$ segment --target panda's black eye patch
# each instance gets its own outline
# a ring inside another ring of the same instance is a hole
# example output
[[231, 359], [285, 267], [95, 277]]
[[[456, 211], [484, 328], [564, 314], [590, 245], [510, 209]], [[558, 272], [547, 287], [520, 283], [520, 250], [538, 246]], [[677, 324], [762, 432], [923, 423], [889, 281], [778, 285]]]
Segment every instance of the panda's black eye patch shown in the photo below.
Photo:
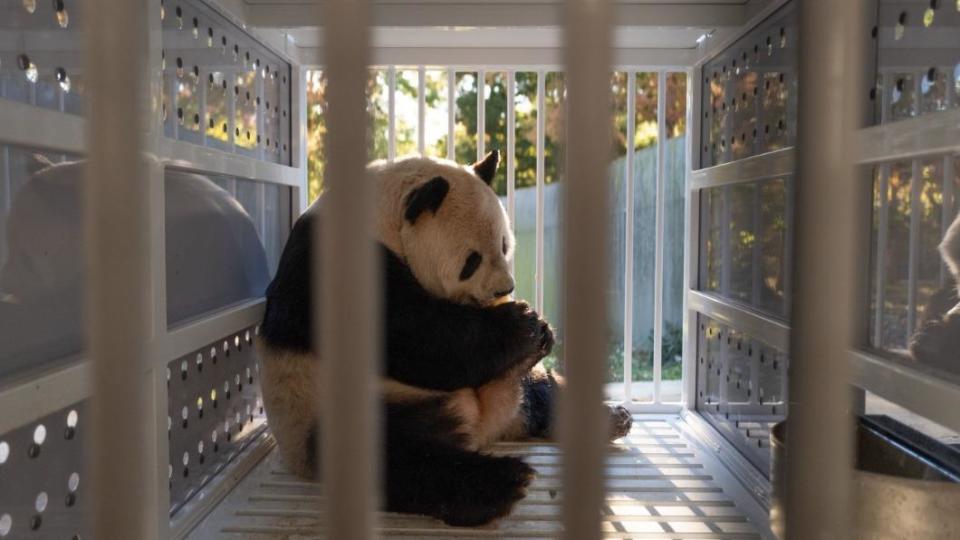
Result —
[[462, 281], [469, 279], [476, 271], [479, 267], [482, 261], [482, 256], [477, 252], [473, 250], [467, 258], [460, 274], [459, 279]]

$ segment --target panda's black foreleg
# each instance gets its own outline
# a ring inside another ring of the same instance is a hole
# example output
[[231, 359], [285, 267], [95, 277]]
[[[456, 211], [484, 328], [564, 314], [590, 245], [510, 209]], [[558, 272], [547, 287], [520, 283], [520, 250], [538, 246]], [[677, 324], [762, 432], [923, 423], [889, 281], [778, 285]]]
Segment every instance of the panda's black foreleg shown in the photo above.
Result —
[[[556, 405], [559, 395], [565, 384], [562, 378], [550, 370], [545, 370], [538, 366], [529, 372], [522, 380], [522, 384], [524, 396], [521, 408], [522, 434], [521, 438], [550, 439], [554, 438], [554, 421], [556, 413]], [[626, 436], [632, 427], [632, 415], [622, 406], [604, 407], [609, 411], [610, 431], [609, 439], [613, 440]]]
[[516, 503], [526, 496], [526, 490], [534, 476], [534, 470], [518, 458], [492, 456], [432, 442], [416, 442], [407, 440], [387, 443], [385, 468], [386, 492], [385, 503], [386, 511], [421, 514], [437, 518], [452, 526], [479, 526], [508, 515]]

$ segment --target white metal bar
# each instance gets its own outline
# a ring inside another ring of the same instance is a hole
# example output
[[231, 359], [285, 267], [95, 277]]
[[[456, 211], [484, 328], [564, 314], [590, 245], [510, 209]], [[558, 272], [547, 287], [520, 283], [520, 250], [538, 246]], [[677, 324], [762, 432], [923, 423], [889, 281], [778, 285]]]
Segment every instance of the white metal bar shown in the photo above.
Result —
[[792, 147], [778, 150], [702, 169], [691, 171], [691, 181], [693, 189], [704, 189], [721, 186], [753, 182], [759, 180], [782, 177], [793, 173], [795, 169], [795, 153]]
[[477, 145], [476, 149], [477, 153], [477, 161], [483, 160], [485, 152], [485, 95], [486, 83], [485, 79], [486, 75], [485, 71], [481, 69], [477, 71], [477, 101], [476, 105], [477, 115]]
[[697, 288], [699, 261], [700, 201], [701, 192], [693, 188], [691, 174], [695, 163], [699, 163], [699, 149], [702, 145], [701, 110], [703, 82], [700, 69], [689, 69], [687, 89], [687, 132], [685, 165], [684, 254], [683, 287], [683, 321], [682, 390], [681, 401], [687, 409], [695, 409], [696, 403], [698, 328], [698, 315], [690, 307], [687, 291]]
[[663, 281], [664, 259], [664, 223], [665, 199], [664, 192], [666, 168], [665, 164], [666, 154], [665, 150], [667, 142], [666, 117], [666, 101], [667, 85], [666, 72], [660, 71], [658, 75], [658, 133], [657, 156], [657, 171], [655, 201], [655, 231], [654, 292], [653, 367], [654, 403], [661, 403], [662, 352], [663, 330]]
[[[917, 321], [917, 295], [920, 249], [920, 243], [921, 209], [920, 200], [922, 192], [922, 184], [921, 163], [919, 159], [913, 158], [911, 165], [911, 197], [910, 204], [911, 208], [909, 230], [908, 285], [907, 336], [913, 335]], [[915, 98], [913, 105], [914, 116], [919, 117], [921, 113], [921, 98], [922, 94], [921, 81], [924, 75], [916, 74], [913, 78], [913, 90]]]
[[[957, 214], [956, 196], [954, 184], [955, 176], [954, 156], [948, 155], [943, 158], [943, 178], [942, 199], [943, 203], [942, 210], [941, 236], [946, 233], [955, 218]], [[945, 264], [941, 264], [941, 275], [940, 280], [941, 286], [947, 286], [947, 284], [952, 283], [953, 277]]]
[[309, 202], [308, 174], [302, 171], [307, 171], [309, 156], [308, 147], [309, 147], [307, 131], [308, 127], [307, 80], [307, 70], [295, 64], [291, 68], [292, 119], [297, 119], [291, 132], [293, 156], [291, 164], [301, 171], [295, 187], [291, 219], [295, 220], [307, 207]]
[[149, 93], [147, 3], [116, 0], [98, 0], [91, 5], [93, 12], [110, 13], [111, 17], [92, 17], [87, 21], [84, 33], [84, 61], [87, 80], [89, 157], [83, 186], [87, 240], [87, 347], [93, 360], [93, 387], [90, 465], [93, 536], [100, 538], [155, 538], [159, 531], [154, 525], [151, 508], [158, 494], [154, 470], [157, 429], [153, 421], [152, 389], [145, 371], [146, 345], [149, 335], [149, 213], [147, 181], [131, 181], [148, 177], [143, 151], [148, 118], [147, 97]]
[[[555, 8], [556, 2], [531, 1], [505, 4], [491, 10], [491, 3], [480, 0], [446, 2], [414, 0], [374, 2], [372, 21], [375, 26], [394, 27], [492, 27], [508, 25], [516, 27], [558, 27], [562, 24], [561, 11]], [[650, 9], [651, 2], [619, 2], [615, 3], [615, 18], [617, 26], [708, 27], [733, 27], [742, 24], [748, 11], [742, 3], [722, 2], [702, 5], [661, 1], [653, 4], [657, 9]], [[304, 9], [302, 3], [250, 2], [245, 9], [247, 25], [276, 28], [303, 26]]]
[[196, 171], [200, 174], [209, 173], [254, 180], [269, 183], [297, 187], [303, 185], [303, 169], [269, 162], [213, 148], [206, 147], [161, 136], [157, 142], [157, 154], [164, 165], [186, 170]]
[[392, 161], [396, 159], [396, 66], [390, 66], [387, 71], [388, 81], [388, 160]]
[[536, 200], [535, 231], [535, 271], [534, 276], [535, 298], [535, 310], [543, 314], [544, 232], [544, 205], [545, 173], [545, 159], [544, 155], [545, 145], [545, 81], [546, 71], [540, 70], [537, 74], [537, 99], [536, 184], [535, 190]]
[[378, 370], [380, 329], [378, 324], [379, 288], [377, 256], [373, 246], [374, 184], [366, 178], [366, 103], [365, 92], [369, 47], [369, 4], [362, 0], [332, 0], [323, 4], [321, 20], [338, 22], [324, 25], [325, 50], [330, 52], [326, 60], [329, 101], [337, 105], [330, 109], [327, 120], [329, 129], [327, 174], [329, 205], [324, 210], [323, 228], [318, 218], [313, 235], [315, 259], [313, 281], [314, 335], [320, 337], [313, 347], [326, 362], [327, 373], [318, 387], [323, 418], [322, 436], [317, 449], [323, 464], [324, 487], [328, 496], [329, 519], [323, 528], [330, 538], [374, 538], [374, 509], [378, 506], [377, 439], [377, 411], [374, 373]]
[[[855, 144], [852, 149], [861, 163], [874, 163], [897, 160], [907, 158], [960, 152], [960, 108], [924, 115], [920, 117], [882, 124], [861, 130], [855, 135]], [[884, 95], [888, 93], [884, 83]]]
[[[515, 133], [516, 129], [515, 122], [515, 100], [516, 90], [515, 71], [507, 71], [507, 92], [506, 96], [507, 124], [506, 172], [507, 180], [507, 211], [510, 222], [515, 227], [516, 219], [515, 152], [516, 154]], [[515, 257], [510, 259], [510, 273], [515, 274]]]
[[783, 351], [789, 350], [790, 340], [790, 327], [783, 322], [751, 310], [717, 296], [693, 290], [687, 292], [687, 302], [690, 310], [703, 314], [725, 325], [733, 327], [768, 345]]
[[944, 407], [945, 403], [960, 403], [960, 385], [954, 384], [933, 372], [927, 371], [910, 360], [900, 361], [884, 358], [862, 351], [850, 352], [851, 372], [851, 381], [854, 385], [908, 409], [955, 432], [960, 432], [960, 409], [953, 407]]
[[448, 125], [447, 148], [447, 159], [452, 161], [455, 160], [455, 138], [456, 116], [456, 71], [451, 68], [447, 70], [448, 92]]
[[566, 493], [577, 493], [576, 499], [565, 500], [562, 507], [564, 531], [562, 538], [586, 540], [601, 538], [600, 512], [605, 496], [603, 472], [607, 425], [604, 409], [595, 405], [602, 400], [608, 328], [606, 286], [609, 264], [609, 182], [595, 180], [606, 178], [609, 151], [611, 116], [610, 74], [611, 7], [606, 0], [568, 0], [564, 9], [569, 105], [566, 109], [567, 171], [563, 218], [564, 230], [564, 294], [565, 366], [568, 384], [559, 415], [560, 438], [566, 455], [562, 486]]
[[[920, 201], [923, 184], [920, 159], [913, 159], [911, 165], [911, 177], [910, 192], [911, 190], [908, 254], [907, 320], [906, 324], [907, 336], [913, 335], [917, 322], [917, 293], [920, 251], [920, 244], [921, 206]], [[920, 96], [918, 88], [916, 96]]]
[[866, 66], [863, 43], [865, 2], [835, 2], [831, 0], [806, 0], [799, 4], [800, 59], [799, 64], [798, 179], [795, 183], [796, 204], [795, 279], [798, 293], [793, 300], [790, 378], [790, 416], [786, 489], [786, 532], [788, 538], [848, 538], [850, 530], [850, 501], [853, 455], [853, 423], [850, 414], [848, 351], [854, 344], [858, 274], [862, 275], [857, 255], [867, 239], [858, 238], [862, 191], [855, 181], [856, 171], [850, 146], [861, 119], [859, 107]]
[[[873, 345], [877, 347], [883, 346], [883, 322], [886, 286], [886, 256], [889, 228], [889, 180], [891, 169], [890, 163], [879, 164], [879, 207], [877, 241], [876, 249], [875, 288], [874, 324]], [[890, 100], [890, 91], [889, 77], [882, 77], [881, 82], [881, 125], [889, 120]]]
[[78, 116], [35, 107], [24, 103], [5, 100], [0, 108], [0, 144], [9, 144], [34, 148], [55, 150], [78, 154], [84, 152], [86, 146], [84, 136], [87, 129], [87, 120]]
[[623, 354], [624, 400], [628, 402], [632, 401], [633, 319], [634, 224], [634, 174], [636, 115], [636, 73], [629, 70], [627, 85], [626, 154], [624, 186], [625, 198], [625, 236], [624, 305]]
[[732, 186], [727, 185], [721, 188], [721, 206], [722, 210], [721, 237], [721, 258], [722, 256], [720, 287], [722, 296], [731, 297], [731, 273], [732, 269], [731, 234], [730, 226], [732, 217]]
[[246, 302], [232, 309], [198, 321], [171, 329], [164, 335], [158, 336], [150, 351], [150, 358], [156, 369], [164, 368], [171, 359], [177, 358], [197, 349], [198, 345], [213, 342], [242, 328], [248, 328], [257, 324], [262, 321], [265, 305], [265, 301], [261, 298]]
[[418, 70], [418, 152], [421, 156], [425, 155], [426, 143], [425, 129], [426, 119], [426, 103], [425, 99], [426, 87], [425, 79], [426, 77], [426, 70], [424, 66], [420, 66]]

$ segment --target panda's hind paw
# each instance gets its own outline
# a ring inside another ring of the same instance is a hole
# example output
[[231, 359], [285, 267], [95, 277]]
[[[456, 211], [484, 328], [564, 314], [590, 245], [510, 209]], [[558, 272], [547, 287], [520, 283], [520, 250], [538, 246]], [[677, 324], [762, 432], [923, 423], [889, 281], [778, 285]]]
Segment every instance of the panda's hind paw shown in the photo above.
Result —
[[481, 471], [473, 471], [480, 473], [472, 478], [472, 486], [453, 501], [448, 501], [439, 517], [447, 524], [453, 526], [477, 526], [486, 524], [510, 514], [516, 503], [527, 495], [527, 488], [533, 480], [536, 472], [520, 459], [511, 457], [501, 457], [487, 462]]
[[612, 441], [627, 436], [631, 430], [633, 421], [632, 416], [628, 410], [621, 406], [610, 407], [610, 440]]

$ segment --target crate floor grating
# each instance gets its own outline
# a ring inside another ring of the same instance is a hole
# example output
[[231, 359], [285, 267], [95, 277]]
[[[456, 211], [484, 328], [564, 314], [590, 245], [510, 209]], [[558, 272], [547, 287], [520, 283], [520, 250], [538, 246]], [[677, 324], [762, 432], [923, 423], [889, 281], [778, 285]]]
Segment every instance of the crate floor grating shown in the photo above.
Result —
[[[759, 540], [764, 538], [734, 499], [728, 486], [722, 486], [713, 467], [720, 466], [684, 433], [680, 416], [636, 416], [631, 435], [612, 446], [607, 461], [607, 502], [603, 510], [603, 529], [606, 538], [682, 540]], [[300, 480], [284, 470], [274, 448], [188, 536], [188, 540], [303, 540], [323, 537], [316, 532], [324, 519], [319, 485]], [[389, 513], [379, 514], [378, 534], [386, 538], [557, 538], [562, 531], [560, 516], [563, 494], [560, 484], [562, 454], [557, 445], [545, 443], [504, 443], [495, 446], [493, 452], [520, 456], [537, 469], [538, 475], [526, 498], [517, 505], [513, 514], [489, 526], [476, 528], [452, 528], [430, 518]]]

